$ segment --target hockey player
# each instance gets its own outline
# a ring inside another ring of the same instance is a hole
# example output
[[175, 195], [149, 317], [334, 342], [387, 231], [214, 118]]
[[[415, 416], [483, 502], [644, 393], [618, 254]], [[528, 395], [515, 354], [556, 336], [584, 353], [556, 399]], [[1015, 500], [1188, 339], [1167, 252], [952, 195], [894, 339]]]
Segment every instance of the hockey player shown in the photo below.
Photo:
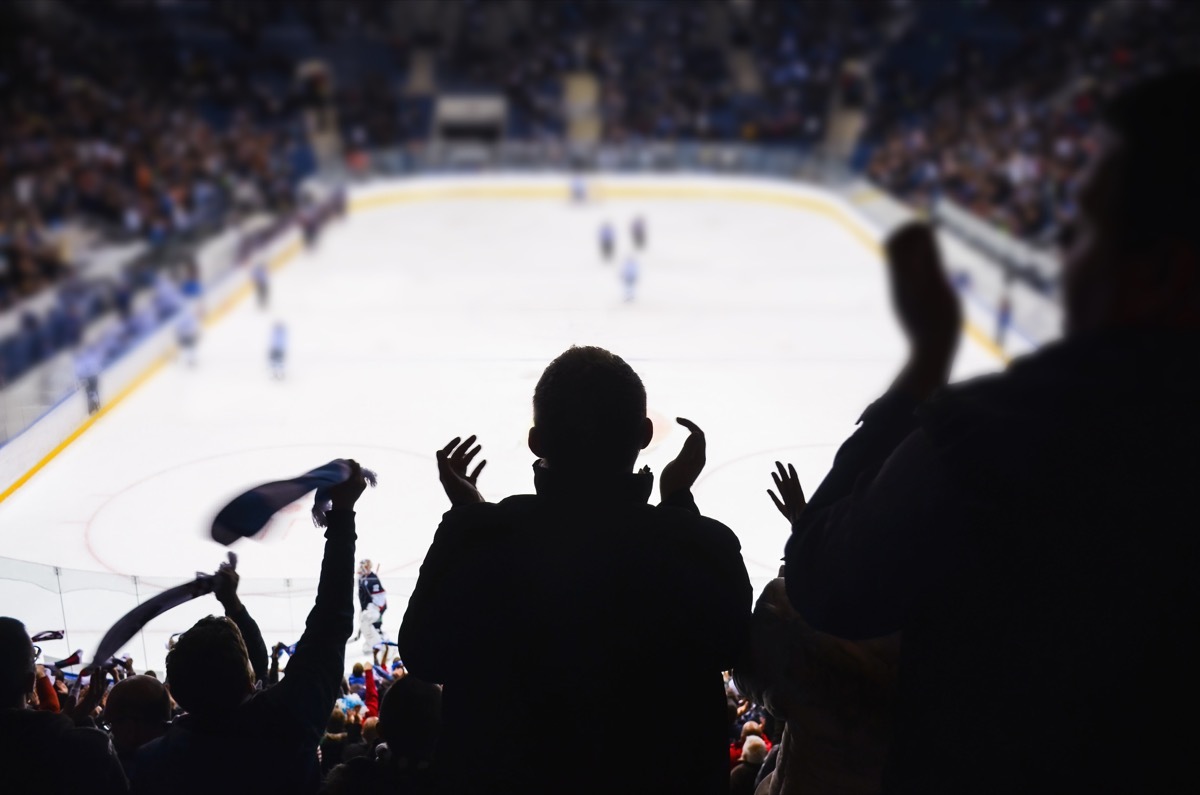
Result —
[[278, 322], [272, 326], [269, 351], [269, 362], [272, 378], [282, 381], [285, 373], [284, 368], [286, 357], [288, 338], [287, 329], [284, 323]]
[[639, 215], [633, 219], [631, 226], [631, 235], [635, 249], [640, 252], [644, 250], [647, 244], [647, 229], [645, 221], [643, 217]]
[[266, 310], [268, 306], [269, 288], [269, 273], [266, 262], [262, 259], [258, 259], [253, 266], [252, 272], [252, 276], [260, 309]]
[[176, 328], [178, 342], [185, 363], [190, 367], [194, 367], [196, 363], [196, 347], [199, 335], [200, 326], [195, 307], [187, 306], [181, 312]]
[[300, 223], [306, 250], [315, 251], [319, 242], [322, 221], [318, 208], [310, 204], [300, 211]]
[[360, 561], [358, 591], [360, 606], [360, 632], [363, 642], [363, 653], [371, 653], [384, 642], [382, 631], [382, 617], [387, 608], [386, 592], [378, 576], [372, 569], [372, 563], [368, 558]]
[[633, 302], [635, 295], [635, 289], [639, 276], [639, 264], [636, 257], [631, 253], [626, 259], [623, 267], [621, 276], [625, 289], [625, 295], [624, 300], [627, 302]]
[[81, 346], [75, 354], [75, 365], [77, 381], [85, 393], [89, 415], [94, 414], [100, 410], [99, 383], [99, 376], [101, 369], [101, 358], [99, 352], [93, 349]]
[[589, 197], [589, 192], [587, 183], [582, 175], [578, 174], [572, 177], [570, 184], [570, 193], [572, 202], [577, 205], [582, 205], [587, 204]]
[[615, 248], [615, 231], [611, 222], [605, 221], [600, 228], [599, 233], [599, 243], [602, 257], [605, 263], [611, 262]]

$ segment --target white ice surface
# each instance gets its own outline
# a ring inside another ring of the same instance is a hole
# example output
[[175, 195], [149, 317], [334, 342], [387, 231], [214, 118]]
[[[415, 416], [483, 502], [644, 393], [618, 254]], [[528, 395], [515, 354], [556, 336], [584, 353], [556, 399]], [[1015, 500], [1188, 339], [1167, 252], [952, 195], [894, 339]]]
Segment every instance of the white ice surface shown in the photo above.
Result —
[[[525, 446], [533, 387], [544, 365], [571, 344], [599, 344], [624, 356], [644, 379], [657, 435], [642, 459], [657, 472], [678, 450], [685, 433], [672, 418], [686, 416], [706, 429], [709, 463], [694, 491], [702, 511], [728, 524], [739, 535], [749, 573], [759, 585], [775, 573], [789, 529], [765, 494], [774, 460], [793, 461], [808, 492], [816, 488], [863, 408], [886, 388], [904, 357], [904, 344], [888, 308], [884, 270], [876, 255], [827, 218], [783, 207], [690, 200], [611, 202], [578, 208], [553, 201], [498, 201], [478, 199], [401, 205], [366, 211], [329, 230], [316, 254], [303, 254], [273, 277], [269, 312], [248, 300], [203, 333], [194, 370], [177, 361], [160, 372], [92, 427], [0, 506], [0, 556], [76, 569], [154, 577], [133, 594], [112, 592], [106, 578], [70, 575], [65, 596], [0, 575], [0, 613], [23, 618], [32, 632], [69, 623], [70, 640], [45, 645], [48, 659], [89, 643], [140, 596], [218, 564], [225, 551], [206, 536], [211, 517], [225, 500], [254, 483], [294, 475], [337, 457], [354, 457], [380, 474], [380, 485], [360, 500], [358, 556], [375, 559], [392, 598], [384, 629], [397, 628], [412, 581], [447, 503], [437, 483], [434, 451], [456, 435], [478, 434], [488, 463], [479, 485], [489, 499], [532, 490], [531, 455]], [[303, 505], [277, 519], [264, 540], [237, 543], [245, 600], [262, 624], [268, 642], [296, 640], [309, 607], [323, 542]], [[595, 242], [600, 222], [611, 218], [622, 232], [618, 259], [629, 249], [628, 222], [638, 212], [648, 219], [649, 235], [636, 302], [623, 304], [618, 264], [603, 265]], [[204, 598], [155, 622], [128, 651], [161, 671], [164, 637], [220, 606]], [[291, 342], [286, 381], [268, 375], [267, 352], [271, 323], [286, 321]], [[955, 377], [996, 370], [1001, 363], [964, 338]]]

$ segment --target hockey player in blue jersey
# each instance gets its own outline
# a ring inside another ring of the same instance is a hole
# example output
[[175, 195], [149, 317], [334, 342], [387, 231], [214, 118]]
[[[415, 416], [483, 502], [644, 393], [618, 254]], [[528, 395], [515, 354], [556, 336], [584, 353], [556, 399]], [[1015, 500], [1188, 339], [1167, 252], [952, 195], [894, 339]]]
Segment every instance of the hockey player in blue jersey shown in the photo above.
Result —
[[635, 249], [640, 252], [646, 248], [648, 242], [647, 237], [648, 233], [646, 223], [643, 217], [639, 215], [633, 219], [631, 226], [631, 235]]
[[605, 221], [600, 228], [599, 233], [599, 243], [602, 257], [606, 264], [611, 262], [615, 249], [615, 231], [611, 222]]

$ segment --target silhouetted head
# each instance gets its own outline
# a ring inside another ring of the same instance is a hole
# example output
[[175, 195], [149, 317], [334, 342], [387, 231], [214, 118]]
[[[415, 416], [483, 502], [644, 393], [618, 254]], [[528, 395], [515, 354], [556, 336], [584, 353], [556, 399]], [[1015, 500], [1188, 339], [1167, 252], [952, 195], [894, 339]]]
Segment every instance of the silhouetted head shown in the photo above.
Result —
[[1200, 143], [1200, 70], [1193, 69], [1147, 80], [1119, 94], [1104, 111], [1100, 150], [1085, 174], [1079, 192], [1079, 224], [1065, 262], [1064, 281], [1067, 333], [1075, 334], [1122, 327], [1200, 329]]
[[114, 745], [120, 755], [124, 757], [154, 739], [164, 734], [171, 719], [171, 703], [165, 686], [154, 677], [140, 675], [127, 678], [115, 684], [108, 694], [104, 712], [104, 720], [109, 723]]
[[571, 348], [552, 361], [539, 379], [533, 396], [534, 425], [529, 434], [529, 448], [554, 469], [601, 473], [631, 470], [639, 451], [649, 445], [653, 427], [646, 415], [646, 391], [639, 376], [623, 359], [602, 348], [589, 346]]
[[166, 659], [166, 674], [171, 694], [177, 703], [190, 713], [202, 716], [218, 716], [230, 713], [254, 690], [254, 676], [243, 637], [235, 623], [225, 617], [209, 616], [198, 621], [192, 628], [180, 635]]
[[427, 760], [432, 759], [440, 735], [442, 711], [442, 691], [436, 686], [410, 675], [394, 682], [380, 704], [377, 728], [380, 736], [387, 744], [394, 758], [406, 758], [412, 760]]
[[35, 676], [35, 655], [30, 637], [23, 623], [11, 617], [0, 617], [0, 708], [24, 707], [29, 695], [34, 690]]

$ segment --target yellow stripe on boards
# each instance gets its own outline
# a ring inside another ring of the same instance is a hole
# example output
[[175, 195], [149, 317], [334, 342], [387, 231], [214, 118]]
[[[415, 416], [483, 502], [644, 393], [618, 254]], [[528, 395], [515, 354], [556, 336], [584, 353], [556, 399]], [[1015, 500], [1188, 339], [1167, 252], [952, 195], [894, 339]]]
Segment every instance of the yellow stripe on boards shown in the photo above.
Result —
[[[597, 199], [671, 200], [675, 199], [729, 201], [780, 206], [820, 215], [834, 222], [871, 253], [882, 258], [882, 246], [876, 238], [838, 204], [817, 196], [803, 196], [771, 189], [680, 186], [626, 185], [594, 183], [589, 187], [590, 195]], [[351, 199], [348, 204], [349, 213], [413, 203], [451, 200], [498, 199], [570, 201], [570, 191], [568, 185], [459, 185], [399, 190]], [[27, 472], [0, 494], [0, 503], [8, 498], [96, 422], [163, 367], [168, 357], [160, 358], [96, 413], [86, 420]], [[1003, 363], [1007, 364], [1012, 360], [986, 333], [969, 321], [965, 321], [963, 330], [970, 339]], [[215, 324], [253, 290], [248, 281], [203, 319], [206, 327]], [[301, 249], [302, 244], [298, 239], [275, 255], [267, 265], [271, 271], [277, 270], [292, 260]]]
[[[106, 401], [96, 413], [90, 416], [40, 460], [0, 494], [0, 503], [7, 499], [93, 425], [149, 380], [155, 374], [172, 358], [171, 354], [164, 354], [153, 361], [146, 369], [110, 400]], [[231, 310], [236, 303], [251, 292], [249, 283], [243, 285], [219, 307], [207, 315], [204, 321], [204, 326], [211, 326]], [[272, 259], [270, 266], [274, 269], [287, 264], [300, 251], [300, 243], [296, 242], [287, 247]]]
[[135, 390], [147, 381], [168, 361], [169, 357], [164, 354], [154, 361], [146, 370], [123, 389], [110, 401], [105, 404], [94, 414], [90, 416], [23, 475], [0, 494], [0, 503], [8, 498], [102, 417], [119, 404]]

